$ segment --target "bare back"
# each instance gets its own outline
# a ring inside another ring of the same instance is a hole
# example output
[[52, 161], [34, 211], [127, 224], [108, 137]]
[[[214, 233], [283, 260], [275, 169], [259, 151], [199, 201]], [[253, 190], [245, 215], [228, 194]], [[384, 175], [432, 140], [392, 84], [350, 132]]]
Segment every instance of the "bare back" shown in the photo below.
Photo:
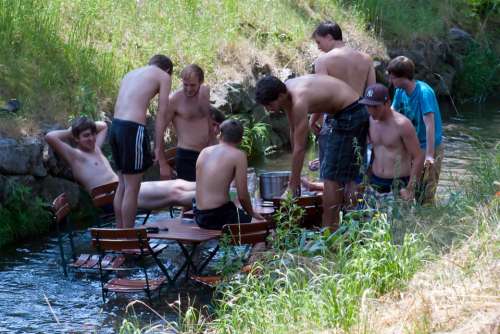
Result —
[[114, 117], [119, 119], [131, 121], [145, 125], [146, 121], [146, 115], [151, 99], [159, 92], [162, 81], [169, 81], [169, 76], [166, 72], [155, 66], [150, 65], [136, 69], [126, 74], [121, 83], [119, 92], [115, 108]]
[[184, 93], [182, 89], [177, 91], [171, 96], [169, 108], [173, 113], [172, 121], [174, 126], [177, 137], [177, 146], [182, 148], [196, 151], [200, 151], [208, 145], [211, 139], [209, 105], [210, 107], [209, 94], [209, 87], [202, 85], [198, 94], [193, 97], [187, 97]]
[[378, 121], [370, 117], [369, 135], [373, 146], [374, 159], [372, 167], [372, 172], [378, 177], [391, 179], [394, 178], [410, 176], [411, 172], [411, 166], [412, 158], [410, 152], [405, 146], [403, 128], [405, 122], [410, 122], [406, 117], [396, 112], [392, 111], [392, 116], [383, 121]]
[[325, 74], [339, 79], [345, 82], [354, 89], [359, 96], [363, 96], [366, 87], [375, 83], [375, 73], [372, 60], [370, 56], [346, 46], [339, 48], [335, 48], [319, 57], [315, 63], [315, 69], [317, 74]]
[[109, 162], [103, 154], [100, 148], [96, 146], [94, 152], [86, 152], [79, 149], [73, 149], [73, 158], [69, 161], [74, 178], [89, 192], [94, 188], [98, 186], [117, 181], [119, 179], [112, 169]]
[[[229, 191], [230, 185], [235, 177], [237, 169], [243, 159], [246, 165], [246, 156], [243, 152], [232, 146], [223, 143], [203, 149], [198, 158], [196, 166], [196, 204], [199, 209], [203, 210], [216, 208], [221, 206], [229, 201]], [[244, 173], [246, 174], [246, 167]]]
[[308, 113], [328, 113], [333, 114], [338, 112], [358, 100], [359, 96], [349, 85], [339, 79], [323, 75], [306, 75], [293, 79], [287, 80], [286, 83], [287, 88], [292, 98], [292, 110], [298, 105], [305, 105]]

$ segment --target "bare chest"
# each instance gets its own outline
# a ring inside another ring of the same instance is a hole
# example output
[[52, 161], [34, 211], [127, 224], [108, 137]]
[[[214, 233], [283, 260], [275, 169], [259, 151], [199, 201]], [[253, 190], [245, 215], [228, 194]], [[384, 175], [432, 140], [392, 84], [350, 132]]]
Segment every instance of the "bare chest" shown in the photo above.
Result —
[[375, 122], [370, 122], [369, 135], [370, 133], [370, 139], [374, 147], [384, 147], [387, 149], [393, 150], [401, 148], [402, 144], [401, 138], [398, 130], [392, 126], [376, 124]]
[[200, 103], [186, 102], [183, 101], [178, 104], [177, 109], [177, 116], [183, 119], [190, 120], [194, 120], [206, 118], [208, 117], [208, 107], [202, 106]]

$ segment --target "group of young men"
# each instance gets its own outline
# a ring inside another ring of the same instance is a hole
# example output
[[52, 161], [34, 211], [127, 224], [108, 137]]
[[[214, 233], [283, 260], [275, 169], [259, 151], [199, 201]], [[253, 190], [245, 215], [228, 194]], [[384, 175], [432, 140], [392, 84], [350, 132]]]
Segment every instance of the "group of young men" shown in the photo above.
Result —
[[[273, 76], [264, 77], [256, 83], [256, 100], [271, 112], [285, 111], [289, 121], [292, 146], [292, 171], [288, 187], [289, 192], [295, 193], [301, 184], [300, 176], [305, 154], [309, 128], [319, 136], [320, 150], [320, 175], [323, 182], [323, 227], [338, 228], [340, 208], [353, 202], [358, 188], [356, 180], [360, 178], [360, 169], [366, 154], [367, 142], [371, 143], [373, 150], [369, 163], [370, 184], [377, 192], [391, 192], [399, 184], [398, 194], [405, 200], [415, 199], [415, 192], [423, 192], [417, 197], [428, 203], [433, 200], [437, 184], [443, 152], [441, 142], [442, 133], [440, 112], [434, 92], [428, 85], [421, 81], [414, 80], [415, 66], [411, 60], [402, 56], [394, 58], [388, 65], [389, 79], [396, 89], [392, 103], [387, 88], [376, 81], [373, 63], [369, 56], [345, 45], [340, 27], [335, 22], [325, 21], [317, 27], [312, 36], [323, 53], [314, 63], [314, 74], [298, 77], [284, 82]], [[427, 173], [422, 172], [425, 164]]]
[[[119, 180], [114, 202], [117, 227], [134, 227], [137, 207], [150, 208], [171, 205], [190, 206], [192, 198], [196, 198], [195, 219], [204, 228], [219, 228], [226, 223], [245, 222], [263, 217], [253, 211], [247, 188], [247, 157], [238, 147], [243, 135], [243, 126], [237, 120], [226, 120], [209, 105], [210, 89], [204, 82], [204, 71], [195, 64], [186, 66], [181, 72], [182, 88], [170, 95], [173, 64], [167, 56], [154, 55], [148, 65], [127, 73], [121, 83], [109, 136], [117, 176], [100, 149], [106, 137], [106, 123], [80, 118], [67, 130], [52, 131], [46, 135], [47, 141], [70, 165], [76, 179], [89, 191], [96, 186]], [[256, 100], [272, 113], [284, 110], [288, 118], [293, 155], [288, 192], [296, 193], [300, 186], [300, 179], [309, 129], [320, 137], [320, 174], [324, 184], [323, 207], [323, 226], [333, 228], [338, 226], [340, 208], [353, 200], [368, 141], [373, 147], [370, 183], [378, 192], [391, 192], [396, 183], [400, 183], [399, 195], [406, 200], [412, 200], [422, 179], [424, 161], [428, 168], [425, 201], [432, 201], [439, 174], [442, 156], [440, 112], [434, 93], [426, 83], [414, 80], [414, 63], [406, 57], [397, 57], [390, 62], [388, 69], [391, 83], [397, 88], [392, 103], [387, 88], [376, 82], [372, 58], [345, 45], [340, 27], [335, 22], [325, 21], [318, 26], [312, 36], [323, 53], [314, 63], [315, 74], [298, 77], [284, 82], [273, 76], [267, 76], [257, 81]], [[164, 135], [170, 122], [175, 129], [177, 140], [175, 163], [178, 178], [172, 181], [173, 172], [165, 157]], [[155, 128], [155, 154], [150, 153], [150, 142], [145, 124], [150, 101], [159, 94]], [[151, 166], [154, 160], [159, 164], [161, 181], [141, 182], [145, 170]], [[229, 198], [228, 189], [234, 180], [238, 193], [238, 198], [245, 212], [236, 208]], [[76, 148], [66, 142], [73, 137]]]
[[[93, 188], [104, 184], [119, 181], [113, 204], [117, 227], [134, 227], [137, 208], [153, 209], [175, 206], [191, 207], [194, 198], [196, 201], [195, 216], [199, 225], [206, 228], [219, 229], [226, 223], [249, 222], [252, 218], [263, 219], [259, 214], [253, 212], [247, 188], [247, 164], [246, 155], [236, 147], [241, 143], [244, 129], [237, 120], [224, 120], [224, 115], [216, 109], [211, 107], [209, 99], [210, 91], [208, 86], [204, 85], [204, 72], [198, 65], [190, 64], [181, 71], [182, 88], [170, 95], [172, 63], [168, 57], [161, 55], [154, 55], [147, 66], [129, 72], [122, 80], [109, 136], [116, 173], [101, 150], [107, 136], [107, 126], [105, 122], [95, 122], [85, 117], [78, 117], [69, 129], [52, 131], [46, 135], [46, 141], [71, 167], [75, 179], [90, 193]], [[167, 126], [172, 122], [177, 138], [175, 165], [178, 179], [172, 180], [174, 174], [165, 157], [164, 137]], [[155, 128], [155, 143], [154, 158], [150, 150], [150, 140], [145, 126], [147, 110], [151, 100], [159, 94]], [[145, 171], [152, 165], [154, 160], [158, 162], [162, 181], [141, 182]], [[234, 179], [239, 199], [244, 211], [237, 209], [229, 199], [228, 189]]]

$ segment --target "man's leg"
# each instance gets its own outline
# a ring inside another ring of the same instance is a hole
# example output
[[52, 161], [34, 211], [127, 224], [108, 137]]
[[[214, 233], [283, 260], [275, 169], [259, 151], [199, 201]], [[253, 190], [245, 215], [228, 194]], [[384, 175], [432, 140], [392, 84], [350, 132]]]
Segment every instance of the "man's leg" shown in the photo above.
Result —
[[139, 174], [125, 174], [123, 175], [125, 187], [122, 204], [122, 218], [121, 222], [122, 228], [133, 228], [135, 224], [135, 218], [137, 213], [138, 199], [138, 195], [142, 178], [144, 173]]
[[117, 228], [122, 228], [122, 206], [125, 187], [124, 179], [122, 173], [118, 171], [119, 183], [117, 189], [116, 188], [113, 204], [115, 215], [116, 224]]
[[325, 180], [324, 185], [323, 204], [323, 208], [322, 227], [329, 227], [333, 231], [339, 228], [339, 221], [340, 209], [342, 205], [344, 198], [344, 188], [342, 184], [336, 181]]

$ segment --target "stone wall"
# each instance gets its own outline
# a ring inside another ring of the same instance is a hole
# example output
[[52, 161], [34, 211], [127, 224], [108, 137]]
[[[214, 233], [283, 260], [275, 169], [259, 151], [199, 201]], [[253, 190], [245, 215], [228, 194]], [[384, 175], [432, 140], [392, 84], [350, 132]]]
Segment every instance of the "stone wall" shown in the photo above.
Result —
[[63, 192], [67, 193], [72, 204], [76, 205], [79, 198], [79, 186], [71, 179], [71, 173], [67, 167], [59, 160], [55, 157], [43, 139], [39, 138], [25, 138], [18, 140], [8, 138], [0, 139], [0, 203], [4, 200], [10, 187], [19, 184], [29, 187], [33, 190], [33, 194], [40, 196], [48, 202], [52, 201], [56, 196]]

